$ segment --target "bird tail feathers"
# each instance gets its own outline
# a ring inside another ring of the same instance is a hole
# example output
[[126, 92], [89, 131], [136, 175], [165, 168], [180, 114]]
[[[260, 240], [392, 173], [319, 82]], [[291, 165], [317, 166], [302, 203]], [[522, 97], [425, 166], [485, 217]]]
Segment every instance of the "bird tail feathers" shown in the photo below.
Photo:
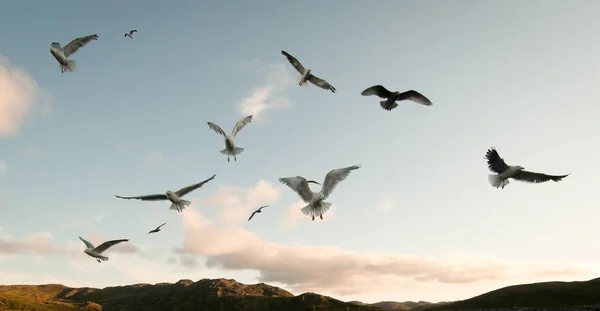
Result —
[[236, 147], [235, 148], [233, 151], [231, 151], [226, 148], [220, 151], [222, 154], [230, 156], [236, 156], [240, 154], [244, 151], [244, 148]]
[[488, 177], [489, 182], [493, 187], [498, 188], [503, 188], [510, 183], [508, 179], [503, 179], [498, 175], [490, 174]]
[[390, 111], [398, 106], [398, 104], [394, 101], [391, 102], [387, 100], [382, 100], [384, 101], [380, 101], [380, 104], [383, 109]]
[[331, 206], [330, 202], [321, 201], [320, 205], [316, 207], [310, 204], [302, 208], [301, 211], [304, 215], [317, 217], [323, 214], [329, 210]]
[[104, 256], [99, 256], [98, 258], [103, 261], [107, 261], [110, 259], [108, 257]]
[[62, 69], [66, 72], [73, 72], [76, 68], [77, 67], [76, 62], [75, 60], [66, 60], [66, 65], [61, 65]]
[[169, 209], [172, 210], [176, 210], [180, 212], [184, 210], [185, 208], [191, 204], [191, 202], [186, 200], [180, 200], [180, 202], [178, 203], [172, 203]]

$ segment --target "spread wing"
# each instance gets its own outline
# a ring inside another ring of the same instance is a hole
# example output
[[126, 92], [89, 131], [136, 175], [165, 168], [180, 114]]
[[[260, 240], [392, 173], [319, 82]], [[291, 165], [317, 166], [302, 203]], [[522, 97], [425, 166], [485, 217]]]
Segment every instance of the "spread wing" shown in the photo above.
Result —
[[521, 181], [533, 183], [542, 183], [551, 180], [557, 182], [568, 176], [570, 174], [564, 175], [549, 175], [541, 173], [531, 172], [523, 170], [522, 169], [519, 173], [512, 177], [515, 179]]
[[322, 187], [322, 191], [325, 198], [326, 198], [330, 195], [337, 185], [338, 183], [347, 178], [351, 171], [360, 168], [360, 165], [356, 165], [352, 166], [339, 169], [331, 170], [326, 176]]
[[130, 240], [128, 239], [120, 239], [118, 240], [114, 240], [105, 242], [100, 245], [93, 250], [94, 252], [98, 253], [102, 253], [111, 247], [122, 242], [127, 242]]
[[256, 211], [254, 211], [249, 218], [248, 220], [249, 222], [256, 213]]
[[485, 156], [485, 159], [487, 159], [488, 167], [491, 171], [499, 174], [505, 171], [509, 167], [499, 155], [495, 148], [490, 148], [487, 152]]
[[306, 179], [300, 176], [295, 177], [279, 178], [280, 182], [286, 185], [294, 191], [301, 197], [304, 202], [308, 203], [312, 200], [313, 194], [309, 187]]
[[159, 229], [167, 223], [164, 223], [162, 224], [155, 229]]
[[132, 30], [129, 32], [130, 34], [131, 35], [139, 30]]
[[410, 90], [399, 94], [399, 96], [397, 100], [408, 100], [421, 104], [421, 105], [430, 106], [433, 104], [430, 100], [420, 93], [414, 90]]
[[216, 174], [211, 177], [203, 181], [196, 184], [191, 185], [183, 188], [177, 191], [176, 194], [177, 196], [181, 197], [201, 187], [206, 183], [214, 179], [216, 175]]
[[331, 84], [324, 80], [314, 75], [310, 74], [310, 76], [308, 80], [315, 85], [326, 90], [329, 90], [333, 92], [334, 94], [336, 91], [336, 90]]
[[227, 136], [225, 132], [216, 124], [211, 122], [207, 122], [208, 125], [210, 129], [211, 129], [217, 133], [223, 135], [225, 137]]
[[240, 130], [246, 126], [247, 124], [251, 122], [253, 116], [251, 115], [248, 116], [243, 118], [236, 122], [232, 131], [231, 137], [234, 138]]
[[93, 244], [92, 244], [88, 241], [84, 239], [81, 237], [78, 238], [85, 244], [87, 248], [93, 249], [94, 248]]
[[282, 50], [281, 52], [288, 60], [293, 66], [300, 74], [304, 74], [306, 70], [300, 62], [294, 57], [288, 53]]
[[127, 197], [115, 195], [115, 197], [123, 199], [136, 199], [144, 201], [153, 201], [164, 200], [168, 200], [167, 196], [164, 194], [151, 194], [153, 195], [149, 195], [137, 196]]
[[264, 205], [266, 206], [262, 206], [257, 210], [262, 210], [264, 208], [268, 207], [268, 205]]
[[77, 52], [80, 48], [84, 46], [90, 42], [98, 39], [98, 35], [97, 34], [93, 34], [88, 36], [77, 38], [73, 40], [65, 46], [63, 48], [64, 55], [68, 58], [71, 54], [72, 55]]
[[393, 93], [381, 85], [375, 85], [366, 89], [361, 92], [361, 95], [366, 96], [375, 95], [381, 98], [387, 98]]

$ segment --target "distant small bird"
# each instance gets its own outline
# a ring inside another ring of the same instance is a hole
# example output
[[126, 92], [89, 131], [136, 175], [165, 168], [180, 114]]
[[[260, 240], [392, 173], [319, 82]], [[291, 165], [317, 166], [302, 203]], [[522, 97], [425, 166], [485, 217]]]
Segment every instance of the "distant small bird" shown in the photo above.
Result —
[[50, 46], [50, 52], [55, 58], [58, 62], [61, 69], [61, 73], [68, 72], [73, 72], [76, 67], [76, 60], [70, 60], [67, 58], [77, 52], [80, 48], [84, 46], [90, 42], [98, 39], [98, 34], [93, 34], [88, 36], [77, 38], [73, 40], [62, 48], [59, 42], [52, 42]]
[[201, 182], [183, 188], [175, 192], [168, 191], [164, 194], [156, 194], [139, 196], [131, 197], [126, 197], [115, 195], [115, 197], [123, 199], [138, 199], [144, 201], [149, 201], [168, 200], [172, 203], [169, 209], [176, 210], [181, 213], [184, 208], [192, 203], [186, 200], [180, 199], [185, 195], [201, 187], [206, 183], [214, 179], [216, 174], [211, 177]]
[[303, 65], [294, 57], [288, 53], [282, 50], [281, 52], [301, 75], [299, 82], [300, 87], [307, 81], [309, 81], [313, 84], [317, 86], [326, 90], [329, 90], [334, 93], [336, 92], [336, 89], [329, 83], [325, 80], [319, 78], [312, 74], [310, 69], [305, 69]]
[[105, 251], [112, 246], [118, 244], [122, 242], [128, 242], [130, 239], [123, 239], [107, 241], [96, 247], [88, 241], [80, 237], [79, 238], [86, 246], [84, 253], [96, 259], [99, 264], [103, 261], [108, 261], [109, 259], [107, 256], [100, 255]]
[[156, 233], [162, 230], [159, 229], [167, 223], [163, 223], [163, 224], [159, 226], [155, 229], [152, 230], [147, 233], [147, 234]]
[[487, 160], [488, 168], [493, 172], [497, 173], [498, 175], [490, 174], [488, 178], [491, 185], [497, 188], [503, 188], [509, 184], [509, 178], [521, 181], [533, 183], [540, 183], [552, 180], [557, 182], [570, 175], [570, 173], [566, 175], [548, 175], [540, 173], [525, 171], [524, 167], [516, 165], [517, 166], [510, 166], [505, 163], [503, 158], [501, 158], [495, 148], [491, 147], [487, 152], [485, 158]]
[[133, 39], [133, 35], [136, 31], [137, 33], [137, 30], [133, 30], [129, 31], [129, 33], [124, 33], [126, 34], [123, 36], [127, 37], [131, 37], [129, 38]]
[[239, 131], [249, 123], [251, 122], [253, 115], [248, 116], [243, 118], [236, 122], [232, 131], [231, 135], [228, 136], [217, 124], [211, 122], [207, 122], [210, 129], [219, 134], [225, 137], [225, 149], [220, 151], [222, 154], [227, 155], [227, 161], [230, 162], [230, 156], [234, 156], [234, 161], [238, 161], [237, 160], [236, 156], [243, 152], [245, 148], [236, 147], [235, 144], [234, 139]]
[[266, 206], [263, 206], [254, 211], [251, 215], [248, 220], [249, 222], [252, 219], [255, 214], [263, 212], [261, 210], [266, 207], [268, 207], [268, 205], [264, 205]]
[[313, 180], [308, 181], [303, 177], [299, 176], [293, 177], [279, 178], [280, 182], [286, 185], [297, 193], [307, 205], [300, 210], [303, 214], [312, 216], [312, 220], [314, 221], [317, 214], [323, 220], [323, 214], [330, 208], [331, 204], [330, 202], [326, 202], [323, 200], [327, 199], [339, 182], [347, 178], [351, 171], [360, 168], [360, 165], [355, 165], [353, 166], [331, 170], [326, 176], [320, 192], [316, 193], [310, 190], [308, 183], [321, 184]]
[[399, 91], [391, 92], [381, 85], [376, 85], [368, 88], [361, 92], [361, 95], [365, 96], [376, 95], [381, 98], [386, 99], [380, 102], [381, 107], [385, 110], [390, 111], [399, 105], [395, 101], [409, 100], [427, 106], [431, 106], [432, 102], [422, 94], [414, 90], [410, 90], [405, 92], [400, 93]]

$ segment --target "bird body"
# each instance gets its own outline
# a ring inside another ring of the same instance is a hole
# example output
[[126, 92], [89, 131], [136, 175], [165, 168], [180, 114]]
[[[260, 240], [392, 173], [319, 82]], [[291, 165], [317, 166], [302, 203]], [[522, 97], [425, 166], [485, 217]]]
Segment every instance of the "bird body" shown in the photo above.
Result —
[[225, 149], [220, 151], [222, 154], [227, 155], [228, 162], [230, 162], [230, 157], [234, 157], [234, 161], [237, 161], [237, 156], [244, 151], [244, 148], [236, 147], [234, 139], [239, 131], [249, 123], [252, 121], [253, 115], [249, 115], [237, 121], [232, 131], [231, 135], [227, 135], [221, 128], [220, 126], [216, 124], [211, 122], [207, 122], [209, 128], [218, 134], [224, 136]]
[[509, 178], [521, 181], [533, 183], [540, 183], [552, 180], [557, 182], [570, 175], [570, 173], [565, 175], [548, 175], [543, 173], [539, 173], [527, 171], [521, 166], [517, 165], [511, 166], [506, 164], [503, 158], [501, 158], [495, 148], [490, 148], [487, 152], [485, 158], [487, 161], [489, 170], [498, 174], [489, 174], [488, 178], [489, 182], [493, 187], [502, 189], [509, 184]]
[[110, 259], [107, 257], [102, 255], [102, 253], [112, 246], [124, 242], [128, 242], [130, 239], [123, 239], [107, 241], [96, 247], [88, 241], [80, 237], [79, 237], [82, 242], [86, 245], [86, 250], [85, 248], [84, 253], [96, 259], [99, 264], [103, 261], [107, 261]]
[[323, 89], [329, 90], [335, 94], [336, 90], [331, 84], [324, 80], [312, 74], [310, 69], [306, 69], [297, 59], [290, 54], [282, 50], [281, 52], [301, 75], [299, 81], [299, 85], [302, 86], [308, 81], [317, 86]]
[[256, 210], [252, 213], [248, 220], [249, 222], [252, 219], [255, 214], [260, 213], [261, 213], [263, 208], [268, 207], [268, 205], [264, 205], [266, 206], [262, 206]]
[[360, 168], [360, 165], [355, 165], [353, 166], [331, 170], [326, 176], [321, 189], [319, 192], [313, 192], [309, 187], [308, 183], [321, 184], [312, 180], [308, 181], [303, 177], [299, 176], [293, 177], [280, 178], [279, 181], [286, 185], [298, 194], [307, 205], [301, 209], [301, 212], [306, 215], [311, 216], [313, 221], [317, 215], [323, 220], [323, 214], [331, 207], [331, 203], [323, 200], [328, 198], [338, 183], [347, 178], [351, 171]]
[[50, 46], [50, 51], [59, 64], [59, 66], [61, 69], [61, 73], [68, 72], [73, 72], [76, 67], [76, 60], [70, 60], [67, 58], [77, 52], [80, 48], [84, 46], [90, 42], [98, 39], [98, 34], [93, 34], [88, 36], [77, 38], [73, 40], [62, 48], [59, 42], [52, 42]]
[[175, 192], [169, 190], [164, 193], [166, 194], [158, 194], [138, 196], [131, 197], [127, 197], [115, 195], [117, 198], [126, 199], [138, 199], [144, 201], [149, 201], [168, 200], [173, 204], [168, 208], [172, 210], [176, 210], [181, 213], [185, 207], [189, 206], [192, 202], [182, 199], [183, 196], [201, 187], [206, 183], [210, 181], [215, 178], [216, 174], [211, 177], [203, 181], [183, 188]]
[[381, 85], [374, 85], [362, 91], [360, 95], [366, 96], [375, 95], [385, 100], [380, 101], [380, 106], [385, 110], [390, 111], [398, 106], [398, 103], [395, 101], [410, 100], [420, 104], [427, 106], [431, 106], [432, 102], [422, 94], [414, 90], [410, 90], [405, 92], [395, 91], [394, 92], [390, 91]]
[[162, 224], [156, 228], [148, 232], [147, 234], [156, 233], [162, 231], [159, 229], [167, 223], [164, 223]]
[[128, 37], [132, 39], [133, 39], [133, 35], [136, 31], [137, 33], [137, 30], [132, 30], [130, 31], [123, 36]]

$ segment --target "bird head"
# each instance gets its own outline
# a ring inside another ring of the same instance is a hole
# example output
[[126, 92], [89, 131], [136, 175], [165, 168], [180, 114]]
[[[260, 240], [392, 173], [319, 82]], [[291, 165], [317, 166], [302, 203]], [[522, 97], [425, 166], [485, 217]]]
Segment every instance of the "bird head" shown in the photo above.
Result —
[[320, 183], [313, 180], [310, 180], [306, 182], [309, 183], [313, 183], [318, 185], [322, 185]]
[[521, 170], [524, 170], [525, 168], [521, 166], [519, 166], [517, 167]]
[[58, 42], [52, 42], [50, 46], [52, 47], [59, 48], [61, 47], [60, 43]]

